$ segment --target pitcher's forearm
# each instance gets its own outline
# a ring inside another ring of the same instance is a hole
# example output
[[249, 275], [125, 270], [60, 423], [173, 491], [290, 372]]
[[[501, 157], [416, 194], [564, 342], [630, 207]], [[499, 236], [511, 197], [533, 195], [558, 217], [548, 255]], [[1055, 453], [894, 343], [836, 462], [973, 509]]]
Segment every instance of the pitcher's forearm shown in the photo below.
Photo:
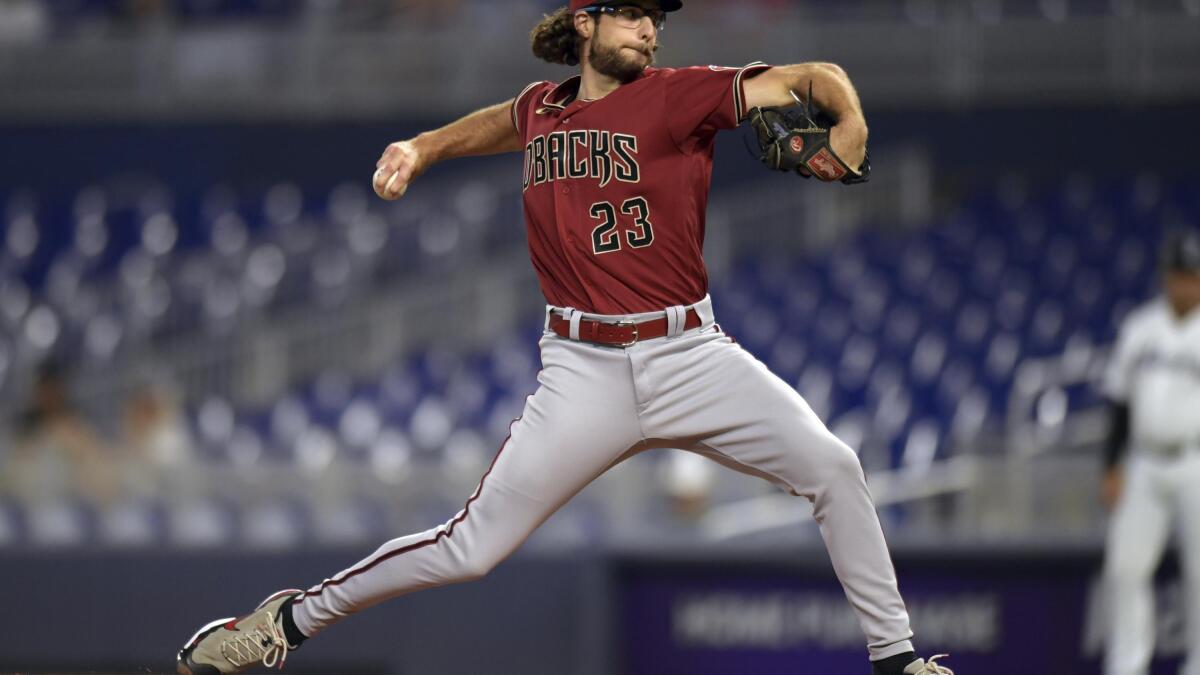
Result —
[[818, 106], [824, 106], [836, 120], [836, 124], [831, 131], [831, 142], [835, 150], [852, 169], [858, 171], [866, 157], [866, 146], [868, 138], [868, 128], [857, 91], [843, 69], [835, 64], [823, 63], [817, 65], [826, 72], [825, 83], [830, 86], [823, 87], [819, 95], [814, 85], [813, 96]]
[[404, 195], [410, 183], [433, 165], [439, 162], [460, 157], [487, 155], [521, 150], [522, 144], [510, 112], [512, 100], [479, 110], [437, 130], [423, 133], [412, 139], [394, 142], [388, 146], [376, 164], [376, 171], [372, 179], [372, 185], [377, 195], [384, 199], [393, 200]]
[[814, 98], [816, 103], [831, 114], [839, 124], [849, 124], [866, 127], [865, 119], [859, 97], [855, 88], [846, 73], [841, 67], [831, 63], [813, 64], [823, 70], [825, 76], [821, 78], [825, 85], [819, 92], [814, 85]]
[[513, 101], [509, 100], [474, 112], [442, 128], [420, 134], [413, 141], [424, 160], [424, 167], [446, 160], [462, 157], [487, 155], [517, 151], [522, 148], [520, 138], [512, 120], [510, 109]]

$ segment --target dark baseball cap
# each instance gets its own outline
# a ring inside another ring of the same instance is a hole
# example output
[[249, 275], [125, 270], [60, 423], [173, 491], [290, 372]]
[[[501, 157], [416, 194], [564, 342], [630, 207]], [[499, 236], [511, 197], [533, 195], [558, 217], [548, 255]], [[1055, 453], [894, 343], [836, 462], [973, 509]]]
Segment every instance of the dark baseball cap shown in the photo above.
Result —
[[[577, 11], [591, 6], [632, 4], [627, 2], [621, 2], [617, 0], [570, 0], [569, 7], [571, 11]], [[676, 11], [682, 8], [683, 4], [681, 0], [659, 0], [658, 4], [663, 11], [669, 12]]]
[[1170, 272], [1180, 272], [1200, 274], [1200, 230], [1193, 228], [1186, 229], [1176, 229], [1167, 234], [1163, 250], [1163, 268]]

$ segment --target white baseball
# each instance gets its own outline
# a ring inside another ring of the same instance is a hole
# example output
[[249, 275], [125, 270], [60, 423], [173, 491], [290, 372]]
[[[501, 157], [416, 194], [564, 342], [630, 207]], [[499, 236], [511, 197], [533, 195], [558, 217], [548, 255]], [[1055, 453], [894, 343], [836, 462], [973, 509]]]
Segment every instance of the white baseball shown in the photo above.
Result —
[[[396, 171], [389, 179], [384, 188], [384, 195], [388, 194], [399, 175]], [[407, 190], [407, 184], [403, 184], [399, 189], [396, 195], [398, 197], [404, 195]]]

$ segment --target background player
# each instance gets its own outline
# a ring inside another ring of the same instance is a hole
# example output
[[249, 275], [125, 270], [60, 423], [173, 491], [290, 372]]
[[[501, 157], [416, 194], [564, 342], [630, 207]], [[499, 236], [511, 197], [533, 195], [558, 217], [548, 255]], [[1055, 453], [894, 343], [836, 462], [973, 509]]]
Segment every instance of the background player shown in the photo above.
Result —
[[[1133, 312], [1122, 326], [1106, 383], [1106, 392], [1113, 402], [1114, 421], [1108, 447], [1102, 496], [1113, 511], [1106, 551], [1106, 576], [1112, 613], [1106, 661], [1107, 675], [1146, 675], [1154, 651], [1155, 617], [1152, 580], [1169, 538], [1172, 522], [1179, 524], [1188, 598], [1190, 655], [1181, 672], [1185, 675], [1200, 675], [1200, 489], [1200, 339], [1200, 232], [1193, 229], [1171, 233], [1164, 251], [1165, 295]], [[1120, 463], [1127, 446], [1131, 450], [1127, 461]]]
[[269, 598], [247, 618], [218, 620], [201, 629], [179, 654], [180, 673], [240, 672], [258, 663], [281, 666], [290, 648], [354, 612], [412, 591], [481, 577], [519, 546], [539, 524], [598, 475], [633, 454], [657, 447], [683, 447], [810, 499], [833, 565], [866, 635], [874, 673], [884, 675], [950, 672], [914, 657], [908, 617], [861, 467], [853, 451], [830, 433], [797, 393], [725, 336], [715, 323], [701, 252], [715, 132], [736, 127], [753, 107], [791, 105], [794, 91], [813, 91], [817, 103], [837, 120], [830, 137], [832, 150], [852, 171], [864, 163], [867, 131], [857, 96], [842, 70], [826, 63], [779, 67], [651, 69], [665, 13], [683, 6], [676, 1], [601, 4], [576, 0], [533, 30], [534, 53], [548, 61], [583, 65], [581, 75], [559, 84], [537, 81], [508, 102], [482, 110], [437, 131], [390, 145], [378, 163], [373, 186], [383, 198], [396, 199], [429, 165], [452, 158], [525, 149], [523, 188], [531, 257], [548, 303], [539, 387], [462, 512], [438, 528], [388, 542], [368, 558], [307, 591], [284, 591]]

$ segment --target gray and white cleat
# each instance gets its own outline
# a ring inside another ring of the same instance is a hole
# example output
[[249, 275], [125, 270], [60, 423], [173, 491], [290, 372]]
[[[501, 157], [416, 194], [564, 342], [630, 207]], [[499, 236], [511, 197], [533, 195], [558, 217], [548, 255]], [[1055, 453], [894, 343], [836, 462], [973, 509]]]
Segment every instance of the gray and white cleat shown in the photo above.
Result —
[[258, 665], [282, 669], [290, 647], [285, 637], [279, 618], [282, 607], [303, 592], [295, 588], [274, 593], [266, 599], [251, 613], [243, 617], [219, 619], [204, 626], [186, 643], [177, 656], [177, 674], [182, 675], [218, 675], [244, 672]]
[[936, 663], [938, 659], [947, 657], [949, 655], [943, 654], [932, 656], [928, 662], [919, 659], [905, 668], [904, 675], [954, 675], [952, 670]]

